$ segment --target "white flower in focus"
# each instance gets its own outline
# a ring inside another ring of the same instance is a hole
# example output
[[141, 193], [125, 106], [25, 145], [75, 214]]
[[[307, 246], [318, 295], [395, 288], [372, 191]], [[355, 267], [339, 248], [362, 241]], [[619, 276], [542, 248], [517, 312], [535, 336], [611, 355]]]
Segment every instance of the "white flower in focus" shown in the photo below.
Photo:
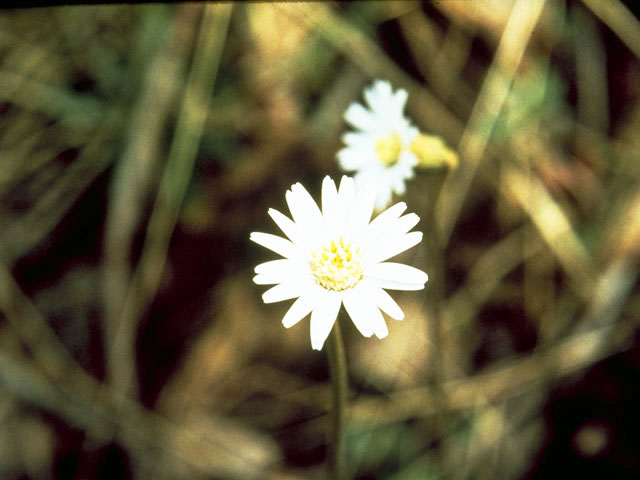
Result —
[[405, 181], [413, 177], [413, 170], [418, 162], [418, 158], [411, 148], [412, 142], [419, 136], [419, 131], [403, 114], [408, 95], [403, 88], [393, 92], [389, 82], [378, 80], [363, 92], [368, 108], [358, 103], [352, 103], [345, 112], [345, 120], [357, 131], [344, 134], [343, 139], [346, 146], [336, 154], [342, 170], [355, 172], [356, 183], [367, 181], [375, 183], [377, 190], [375, 207], [379, 211], [386, 207], [391, 201], [392, 192], [401, 195], [406, 192]]
[[384, 289], [399, 290], [421, 290], [428, 278], [427, 274], [416, 268], [387, 260], [419, 243], [423, 237], [421, 232], [409, 232], [420, 221], [416, 214], [401, 215], [407, 206], [399, 202], [370, 221], [375, 201], [375, 188], [370, 184], [356, 190], [353, 178], [343, 176], [338, 190], [332, 178], [326, 176], [322, 185], [322, 211], [301, 183], [295, 183], [285, 195], [293, 220], [271, 208], [269, 214], [288, 239], [266, 233], [252, 232], [249, 239], [285, 257], [258, 265], [255, 269], [254, 283], [261, 285], [275, 285], [263, 294], [264, 303], [270, 303], [296, 298], [282, 320], [284, 327], [289, 328], [311, 313], [310, 331], [312, 347], [318, 351], [322, 348], [343, 305], [358, 330], [366, 337], [385, 338], [389, 331], [380, 309], [397, 321], [405, 318], [402, 310]]

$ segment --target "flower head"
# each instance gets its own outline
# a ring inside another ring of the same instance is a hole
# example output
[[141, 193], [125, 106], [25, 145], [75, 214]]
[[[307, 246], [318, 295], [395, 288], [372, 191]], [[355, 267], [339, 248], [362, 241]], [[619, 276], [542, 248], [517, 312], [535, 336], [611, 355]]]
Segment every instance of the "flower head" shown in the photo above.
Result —
[[380, 309], [394, 319], [400, 320], [405, 316], [397, 304], [384, 289], [399, 290], [421, 290], [428, 278], [427, 274], [411, 266], [385, 261], [421, 242], [422, 232], [410, 232], [420, 219], [414, 213], [401, 216], [406, 208], [405, 203], [398, 203], [370, 221], [375, 201], [375, 189], [370, 184], [356, 190], [353, 178], [343, 176], [338, 190], [332, 178], [326, 176], [322, 185], [322, 211], [304, 187], [296, 182], [285, 195], [293, 220], [271, 208], [268, 213], [288, 238], [253, 231], [249, 239], [285, 257], [258, 265], [255, 269], [254, 283], [262, 285], [275, 285], [263, 294], [264, 303], [270, 303], [296, 298], [282, 320], [285, 327], [289, 328], [311, 313], [311, 341], [313, 349], [320, 350], [329, 335], [342, 304], [357, 328], [366, 337], [385, 338], [389, 331]]
[[403, 114], [408, 95], [404, 89], [399, 89], [394, 92], [388, 81], [376, 80], [372, 86], [364, 90], [364, 97], [368, 108], [358, 103], [352, 103], [345, 112], [345, 121], [356, 130], [343, 135], [343, 140], [346, 146], [338, 152], [337, 159], [343, 171], [356, 172], [354, 178], [357, 183], [366, 182], [376, 183], [377, 189], [375, 207], [378, 212], [390, 204], [392, 194], [403, 195], [406, 190], [405, 181], [414, 177], [414, 167], [419, 166], [435, 167], [445, 164], [453, 166], [457, 158], [453, 152], [445, 147], [443, 142], [437, 137], [422, 134]]
[[359, 183], [366, 181], [377, 184], [377, 192], [375, 206], [378, 211], [390, 204], [392, 193], [400, 195], [406, 193], [405, 181], [413, 177], [413, 169], [419, 160], [409, 147], [419, 132], [403, 114], [408, 95], [402, 88], [394, 92], [389, 82], [377, 80], [372, 86], [364, 90], [364, 97], [368, 108], [359, 103], [352, 103], [345, 112], [345, 121], [356, 130], [343, 134], [343, 140], [346, 146], [337, 153], [338, 163], [346, 171], [355, 171], [355, 181]]

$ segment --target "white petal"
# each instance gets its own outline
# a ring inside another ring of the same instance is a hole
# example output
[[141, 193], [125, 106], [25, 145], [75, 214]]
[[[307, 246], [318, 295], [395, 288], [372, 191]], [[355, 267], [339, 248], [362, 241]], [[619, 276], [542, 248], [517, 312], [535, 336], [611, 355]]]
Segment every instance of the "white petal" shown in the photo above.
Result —
[[347, 109], [344, 116], [345, 120], [353, 127], [360, 130], [367, 131], [374, 130], [376, 127], [378, 122], [374, 114], [358, 103], [352, 103]]
[[286, 236], [295, 244], [299, 244], [303, 242], [303, 239], [299, 227], [290, 219], [280, 212], [271, 208], [267, 211], [274, 221]]
[[364, 96], [367, 103], [373, 111], [389, 108], [387, 106], [392, 97], [392, 90], [391, 85], [388, 81], [376, 80], [372, 86], [364, 91]]
[[367, 164], [360, 168], [354, 176], [354, 181], [357, 188], [358, 188], [367, 183], [371, 183], [377, 186], [382, 182], [383, 183], [386, 176], [385, 169], [379, 162], [375, 161]]
[[346, 290], [343, 294], [343, 303], [348, 314], [356, 327], [362, 335], [368, 338], [372, 336], [374, 332], [370, 322], [370, 318], [365, 303], [354, 287], [354, 289]]
[[337, 189], [333, 180], [328, 176], [326, 176], [323, 181], [322, 188], [322, 214], [327, 228], [331, 233], [335, 230], [337, 226], [339, 210]]
[[322, 211], [323, 215], [326, 215], [328, 211], [333, 211], [336, 205], [337, 199], [337, 189], [335, 183], [328, 175], [323, 179], [321, 197], [322, 195]]
[[341, 208], [350, 207], [353, 203], [355, 199], [355, 186], [353, 178], [345, 175], [343, 175], [341, 179], [340, 184], [338, 190], [338, 200]]
[[397, 236], [401, 236], [405, 234], [411, 230], [415, 226], [416, 226], [420, 219], [418, 215], [414, 213], [409, 213], [399, 218], [392, 226], [389, 230], [389, 234]]
[[393, 191], [396, 195], [403, 196], [406, 192], [406, 185], [403, 177], [397, 177], [393, 183], [393, 188], [392, 186]]
[[346, 171], [358, 170], [365, 167], [370, 164], [375, 162], [375, 153], [371, 153], [360, 148], [356, 148], [348, 147], [349, 148], [344, 148], [337, 153], [337, 159], [341, 168]]
[[310, 332], [312, 348], [316, 350], [321, 350], [336, 320], [341, 304], [341, 297], [339, 293], [334, 291], [326, 290], [311, 313]]
[[370, 281], [364, 278], [358, 285], [363, 291], [369, 300], [375, 303], [375, 305], [388, 315], [395, 320], [400, 320], [404, 319], [404, 314], [402, 310], [391, 296], [384, 290], [377, 285], [374, 281]]
[[364, 245], [370, 245], [385, 231], [393, 225], [393, 224], [404, 211], [407, 207], [403, 201], [394, 205], [377, 216], [373, 220], [367, 227], [364, 232], [362, 240]]
[[286, 239], [270, 234], [259, 232], [252, 232], [249, 239], [260, 245], [271, 250], [276, 253], [286, 258], [292, 258], [299, 255], [299, 251], [293, 243]]
[[392, 191], [390, 185], [390, 171], [377, 162], [360, 169], [355, 176], [356, 185], [362, 185], [368, 183], [373, 183], [376, 189], [375, 204], [375, 211], [379, 212], [385, 209], [388, 205], [390, 203]]
[[288, 270], [298, 263], [288, 259], [278, 259], [266, 262], [265, 262], [256, 266], [254, 270], [256, 274], [267, 274], [276, 273], [284, 269]]
[[373, 88], [368, 89], [364, 90], [363, 96], [364, 94], [365, 101], [371, 111], [377, 114], [382, 110], [384, 100], [376, 87], [377, 85], [374, 84]]
[[428, 275], [424, 272], [414, 267], [400, 263], [390, 262], [385, 262], [374, 265], [367, 269], [366, 274], [368, 278], [403, 283], [424, 285], [428, 280]]
[[297, 323], [309, 314], [315, 306], [317, 302], [317, 297], [314, 295], [303, 295], [298, 298], [291, 306], [282, 319], [282, 323], [285, 328], [289, 328]]
[[355, 186], [353, 178], [344, 175], [341, 179], [338, 191], [336, 206], [331, 222], [331, 226], [334, 230], [329, 233], [333, 234], [337, 233], [340, 235], [346, 233], [347, 229], [347, 225], [353, 206], [355, 199]]
[[376, 79], [373, 85], [373, 88], [380, 92], [381, 95], [389, 96], [391, 94], [392, 90], [391, 84], [388, 80]]
[[254, 283], [261, 285], [271, 285], [281, 283], [307, 283], [312, 281], [310, 272], [303, 269], [301, 264], [287, 260], [281, 260], [287, 263], [278, 268], [271, 268], [270, 266], [266, 272], [258, 273], [253, 279]]
[[262, 297], [264, 303], [273, 303], [299, 297], [304, 293], [304, 288], [300, 284], [288, 282], [286, 283], [282, 283], [275, 286], [263, 293]]
[[375, 203], [375, 210], [380, 211], [384, 209], [388, 206], [391, 201], [392, 195], [392, 189], [386, 184], [378, 186], [376, 198]]
[[364, 293], [361, 288], [356, 287], [343, 293], [343, 302], [348, 313], [354, 324], [364, 337], [370, 337], [374, 334], [379, 338], [384, 338], [388, 333], [387, 327], [381, 312], [376, 306]]
[[275, 276], [260, 274], [253, 277], [253, 282], [258, 285], [272, 285], [276, 284], [283, 283], [283, 277], [279, 275]]
[[413, 178], [413, 167], [419, 162], [418, 158], [411, 150], [405, 149], [400, 154], [397, 161], [396, 165], [403, 167], [405, 169], [404, 172], [405, 178]]
[[399, 112], [403, 112], [408, 96], [407, 91], [403, 89], [399, 89], [394, 93], [393, 98], [394, 108]]
[[299, 183], [293, 184], [290, 190], [286, 192], [286, 200], [292, 215], [293, 219], [300, 229], [306, 233], [308, 237], [314, 238], [322, 226], [322, 215], [316, 203], [306, 189]]
[[371, 281], [381, 288], [384, 289], [394, 290], [411, 291], [415, 291], [424, 289], [424, 284], [416, 283], [397, 282], [395, 281], [383, 279], [373, 279], [372, 277]]
[[343, 142], [349, 147], [351, 147], [357, 150], [371, 151], [375, 153], [375, 144], [376, 136], [367, 133], [359, 132], [348, 132], [342, 135]]
[[360, 234], [368, 225], [373, 212], [376, 195], [376, 186], [371, 182], [366, 182], [359, 185], [350, 219], [348, 225], [348, 229], [351, 233]]
[[376, 263], [382, 262], [399, 254], [418, 244], [422, 240], [423, 232], [411, 232], [399, 238], [395, 238], [391, 241], [385, 242], [383, 237], [374, 245], [370, 246], [365, 253], [365, 257], [364, 260], [367, 265], [372, 265]]
[[388, 336], [388, 328], [382, 314], [378, 308], [374, 306], [372, 310], [374, 314], [372, 318], [372, 322], [374, 330], [374, 334], [380, 339], [382, 339]]

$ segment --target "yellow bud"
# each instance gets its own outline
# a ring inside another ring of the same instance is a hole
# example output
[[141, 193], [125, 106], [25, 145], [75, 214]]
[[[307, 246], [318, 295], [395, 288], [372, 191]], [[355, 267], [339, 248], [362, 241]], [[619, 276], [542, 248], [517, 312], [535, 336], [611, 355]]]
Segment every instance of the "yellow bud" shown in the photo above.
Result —
[[420, 133], [411, 144], [411, 151], [418, 157], [418, 166], [430, 168], [436, 167], [447, 166], [450, 168], [456, 168], [458, 164], [458, 157], [457, 153], [448, 147], [441, 138], [437, 136]]

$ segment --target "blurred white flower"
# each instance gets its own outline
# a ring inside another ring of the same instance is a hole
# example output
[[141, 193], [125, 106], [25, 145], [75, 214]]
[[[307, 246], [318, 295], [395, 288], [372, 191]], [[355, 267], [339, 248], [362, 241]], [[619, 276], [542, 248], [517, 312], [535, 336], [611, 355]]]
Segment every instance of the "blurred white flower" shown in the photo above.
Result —
[[377, 192], [375, 206], [378, 212], [390, 204], [392, 193], [403, 195], [406, 190], [405, 181], [414, 177], [414, 167], [419, 166], [435, 167], [447, 164], [451, 166], [457, 161], [457, 156], [437, 137], [422, 134], [403, 114], [408, 95], [404, 89], [399, 89], [394, 92], [388, 81], [376, 80], [371, 87], [364, 89], [364, 97], [368, 108], [359, 103], [352, 103], [345, 112], [345, 121], [356, 130], [343, 135], [343, 141], [346, 146], [338, 152], [337, 157], [339, 164], [344, 171], [355, 172], [355, 183], [371, 182], [375, 184]]
[[295, 183], [285, 195], [293, 220], [271, 208], [269, 214], [288, 239], [266, 233], [252, 232], [249, 239], [285, 257], [258, 265], [253, 281], [260, 285], [275, 285], [263, 294], [264, 303], [269, 303], [297, 298], [281, 321], [287, 329], [311, 313], [310, 337], [313, 349], [320, 350], [328, 336], [343, 304], [356, 327], [366, 337], [385, 338], [389, 331], [380, 309], [395, 319], [400, 320], [405, 316], [397, 304], [384, 289], [399, 290], [421, 290], [428, 278], [427, 274], [416, 268], [403, 264], [384, 261], [420, 243], [422, 232], [410, 232], [420, 219], [413, 213], [401, 216], [406, 208], [405, 203], [398, 203], [370, 221], [374, 207], [375, 189], [370, 184], [356, 190], [353, 178], [343, 176], [338, 190], [332, 178], [326, 176], [322, 185], [322, 211], [301, 183]]
[[420, 133], [403, 114], [408, 95], [403, 88], [393, 92], [389, 82], [378, 80], [364, 90], [364, 97], [368, 108], [359, 103], [352, 103], [345, 112], [345, 121], [357, 131], [345, 133], [342, 138], [346, 146], [336, 154], [342, 170], [355, 172], [355, 181], [359, 183], [366, 181], [374, 183], [377, 189], [375, 206], [376, 210], [384, 209], [391, 201], [392, 192], [401, 195], [406, 192], [405, 181], [413, 177], [413, 169], [419, 160], [410, 148], [411, 143]]

